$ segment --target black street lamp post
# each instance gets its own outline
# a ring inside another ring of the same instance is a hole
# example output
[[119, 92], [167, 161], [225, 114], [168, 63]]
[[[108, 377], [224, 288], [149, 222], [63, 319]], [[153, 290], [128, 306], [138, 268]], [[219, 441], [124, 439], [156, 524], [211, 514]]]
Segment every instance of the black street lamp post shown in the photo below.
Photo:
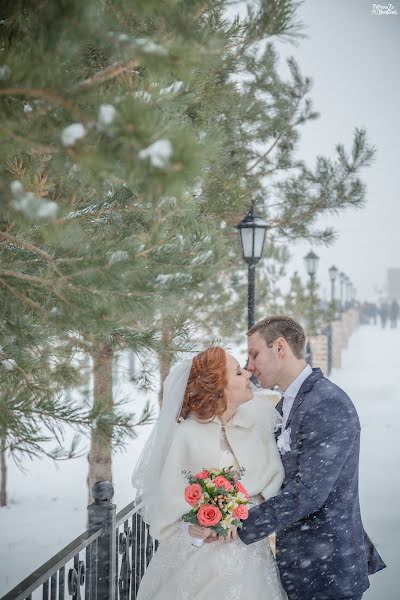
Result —
[[319, 257], [311, 250], [304, 258], [307, 272], [310, 278], [310, 306], [309, 325], [310, 333], [315, 333], [315, 319], [314, 308], [315, 296], [314, 292], [315, 284], [315, 277], [319, 261]]
[[346, 287], [346, 294], [347, 306], [350, 307], [352, 306], [352, 283], [350, 279], [351, 278], [347, 278]]
[[355, 306], [356, 302], [356, 289], [354, 285], [355, 284], [352, 284], [351, 289], [351, 297], [352, 305]]
[[329, 275], [331, 283], [331, 304], [333, 310], [335, 306], [335, 285], [338, 272], [337, 266], [333, 265], [329, 268]]
[[241, 244], [242, 256], [248, 266], [248, 329], [249, 331], [255, 322], [255, 266], [262, 256], [266, 234], [268, 227], [267, 223], [258, 216], [254, 211], [253, 205], [249, 212], [237, 226]]
[[344, 288], [347, 276], [346, 275], [344, 272], [341, 272], [340, 275], [340, 308], [341, 312], [344, 312]]
[[313, 280], [316, 274], [317, 269], [319, 260], [319, 257], [312, 251], [310, 251], [304, 258], [307, 272], [311, 279]]
[[332, 321], [337, 319], [337, 314], [335, 295], [335, 285], [338, 274], [338, 268], [333, 264], [329, 269], [329, 275], [331, 283], [331, 317], [327, 324], [324, 332], [327, 337], [327, 365], [328, 377], [331, 371], [333, 362], [333, 342]]

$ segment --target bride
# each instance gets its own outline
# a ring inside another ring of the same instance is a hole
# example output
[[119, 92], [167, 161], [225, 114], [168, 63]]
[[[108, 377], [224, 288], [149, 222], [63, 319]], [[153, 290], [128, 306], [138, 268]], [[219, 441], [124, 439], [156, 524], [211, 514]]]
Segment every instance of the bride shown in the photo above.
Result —
[[207, 600], [211, 597], [228, 600], [288, 600], [281, 585], [277, 567], [267, 539], [246, 546], [237, 537], [234, 528], [230, 533], [231, 543], [203, 543], [200, 547], [193, 545], [186, 525], [180, 518], [191, 509], [184, 499], [184, 490], [187, 483], [183, 470], [195, 473], [207, 468], [233, 466], [237, 469], [245, 467], [242, 482], [249, 492], [253, 506], [278, 493], [283, 479], [283, 468], [274, 438], [274, 427], [280, 417], [268, 399], [259, 394], [254, 397], [250, 381], [251, 373], [241, 368], [236, 360], [221, 348], [213, 347], [176, 366], [164, 382], [163, 402], [158, 420], [134, 470], [132, 480], [140, 506], [138, 511], [149, 525], [151, 535], [161, 542], [140, 584], [137, 600]]

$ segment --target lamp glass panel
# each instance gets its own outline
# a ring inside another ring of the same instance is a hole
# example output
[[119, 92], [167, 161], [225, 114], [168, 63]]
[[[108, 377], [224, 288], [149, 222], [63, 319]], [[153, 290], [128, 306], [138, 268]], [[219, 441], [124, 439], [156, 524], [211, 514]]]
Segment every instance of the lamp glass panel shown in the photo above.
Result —
[[256, 227], [254, 231], [254, 258], [261, 258], [263, 252], [263, 248], [265, 239], [266, 232], [265, 228], [260, 227]]
[[249, 227], [244, 227], [240, 229], [240, 233], [242, 246], [243, 256], [246, 258], [253, 258], [253, 228]]
[[317, 268], [319, 258], [315, 256], [307, 256], [305, 259], [306, 263], [306, 267], [307, 271], [310, 276], [315, 275]]
[[337, 280], [336, 279], [337, 273], [337, 268], [333, 266], [329, 270], [330, 279], [333, 281]]

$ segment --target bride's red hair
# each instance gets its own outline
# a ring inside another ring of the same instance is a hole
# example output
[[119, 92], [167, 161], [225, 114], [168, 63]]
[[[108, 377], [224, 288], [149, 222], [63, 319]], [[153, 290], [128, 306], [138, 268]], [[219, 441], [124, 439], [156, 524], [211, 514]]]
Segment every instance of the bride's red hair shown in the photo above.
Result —
[[215, 416], [223, 414], [227, 407], [227, 402], [225, 391], [227, 384], [227, 361], [226, 354], [223, 348], [219, 347], [211, 347], [193, 357], [191, 370], [181, 410], [179, 417], [185, 419], [190, 413], [202, 420], [212, 420]]

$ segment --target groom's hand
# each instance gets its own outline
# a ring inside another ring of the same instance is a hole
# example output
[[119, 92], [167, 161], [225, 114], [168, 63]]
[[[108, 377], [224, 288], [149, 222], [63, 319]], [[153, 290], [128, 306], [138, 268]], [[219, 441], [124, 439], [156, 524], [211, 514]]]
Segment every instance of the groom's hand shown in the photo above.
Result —
[[237, 527], [236, 526], [232, 526], [228, 531], [226, 536], [219, 536], [221, 542], [223, 543], [227, 543], [235, 540], [238, 539]]
[[225, 536], [219, 535], [220, 536], [211, 535], [205, 539], [205, 543], [210, 543], [214, 541], [218, 541], [220, 543], [225, 544], [223, 543], [228, 543], [237, 539], [238, 539], [237, 527], [233, 526], [228, 530], [228, 531], [226, 535]]
[[233, 526], [227, 532], [226, 536], [219, 536], [214, 533], [211, 529], [202, 527], [197, 525], [191, 524], [188, 529], [188, 533], [190, 537], [203, 539], [205, 543], [210, 543], [218, 541], [221, 543], [227, 543], [238, 539], [237, 527]]

